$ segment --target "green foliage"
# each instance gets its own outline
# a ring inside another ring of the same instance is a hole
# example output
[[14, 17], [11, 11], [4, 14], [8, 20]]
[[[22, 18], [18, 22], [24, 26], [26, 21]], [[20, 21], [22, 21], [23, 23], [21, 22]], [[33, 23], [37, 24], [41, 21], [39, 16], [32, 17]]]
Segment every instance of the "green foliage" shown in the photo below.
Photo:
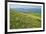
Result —
[[37, 14], [33, 13], [29, 14], [28, 12], [28, 14], [24, 13], [19, 12], [21, 13], [14, 11], [10, 11], [10, 29], [14, 29], [27, 28], [40, 28], [41, 26], [41, 18], [39, 16], [41, 15], [37, 16], [35, 15]]

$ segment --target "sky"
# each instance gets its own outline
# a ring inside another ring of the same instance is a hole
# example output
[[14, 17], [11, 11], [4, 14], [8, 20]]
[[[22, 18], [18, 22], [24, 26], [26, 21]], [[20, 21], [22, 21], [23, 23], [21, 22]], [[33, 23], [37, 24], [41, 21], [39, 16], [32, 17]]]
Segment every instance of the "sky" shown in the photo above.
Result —
[[30, 8], [41, 8], [41, 6], [37, 6], [31, 5], [20, 5], [14, 4], [10, 4], [10, 6], [8, 7], [13, 8], [27, 8], [25, 9]]

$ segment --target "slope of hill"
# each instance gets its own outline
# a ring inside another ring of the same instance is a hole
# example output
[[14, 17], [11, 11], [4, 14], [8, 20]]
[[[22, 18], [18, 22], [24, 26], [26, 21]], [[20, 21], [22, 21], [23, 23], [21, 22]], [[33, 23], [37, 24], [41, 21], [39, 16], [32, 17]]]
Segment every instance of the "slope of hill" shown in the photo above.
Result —
[[27, 13], [23, 13], [14, 11], [10, 11], [10, 29], [14, 29], [25, 28], [40, 28], [41, 26], [41, 21], [40, 17], [35, 15], [35, 13], [29, 13], [31, 14]]

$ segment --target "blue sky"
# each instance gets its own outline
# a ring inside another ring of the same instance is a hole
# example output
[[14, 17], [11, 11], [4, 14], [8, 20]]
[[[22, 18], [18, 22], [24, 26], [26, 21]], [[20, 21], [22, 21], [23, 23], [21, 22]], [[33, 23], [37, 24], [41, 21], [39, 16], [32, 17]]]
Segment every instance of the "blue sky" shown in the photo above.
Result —
[[41, 6], [37, 6], [31, 5], [20, 5], [14, 4], [10, 4], [10, 6], [8, 7], [13, 8], [41, 8]]

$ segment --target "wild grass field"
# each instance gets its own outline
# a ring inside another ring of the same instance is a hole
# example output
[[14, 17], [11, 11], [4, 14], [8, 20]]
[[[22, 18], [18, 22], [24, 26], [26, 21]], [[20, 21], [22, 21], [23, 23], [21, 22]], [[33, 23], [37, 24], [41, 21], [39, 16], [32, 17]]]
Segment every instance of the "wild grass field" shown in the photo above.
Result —
[[38, 13], [29, 12], [29, 13], [18, 12], [13, 10], [11, 10], [10, 13], [10, 29], [18, 29], [31, 28], [40, 28], [41, 26], [41, 15]]

